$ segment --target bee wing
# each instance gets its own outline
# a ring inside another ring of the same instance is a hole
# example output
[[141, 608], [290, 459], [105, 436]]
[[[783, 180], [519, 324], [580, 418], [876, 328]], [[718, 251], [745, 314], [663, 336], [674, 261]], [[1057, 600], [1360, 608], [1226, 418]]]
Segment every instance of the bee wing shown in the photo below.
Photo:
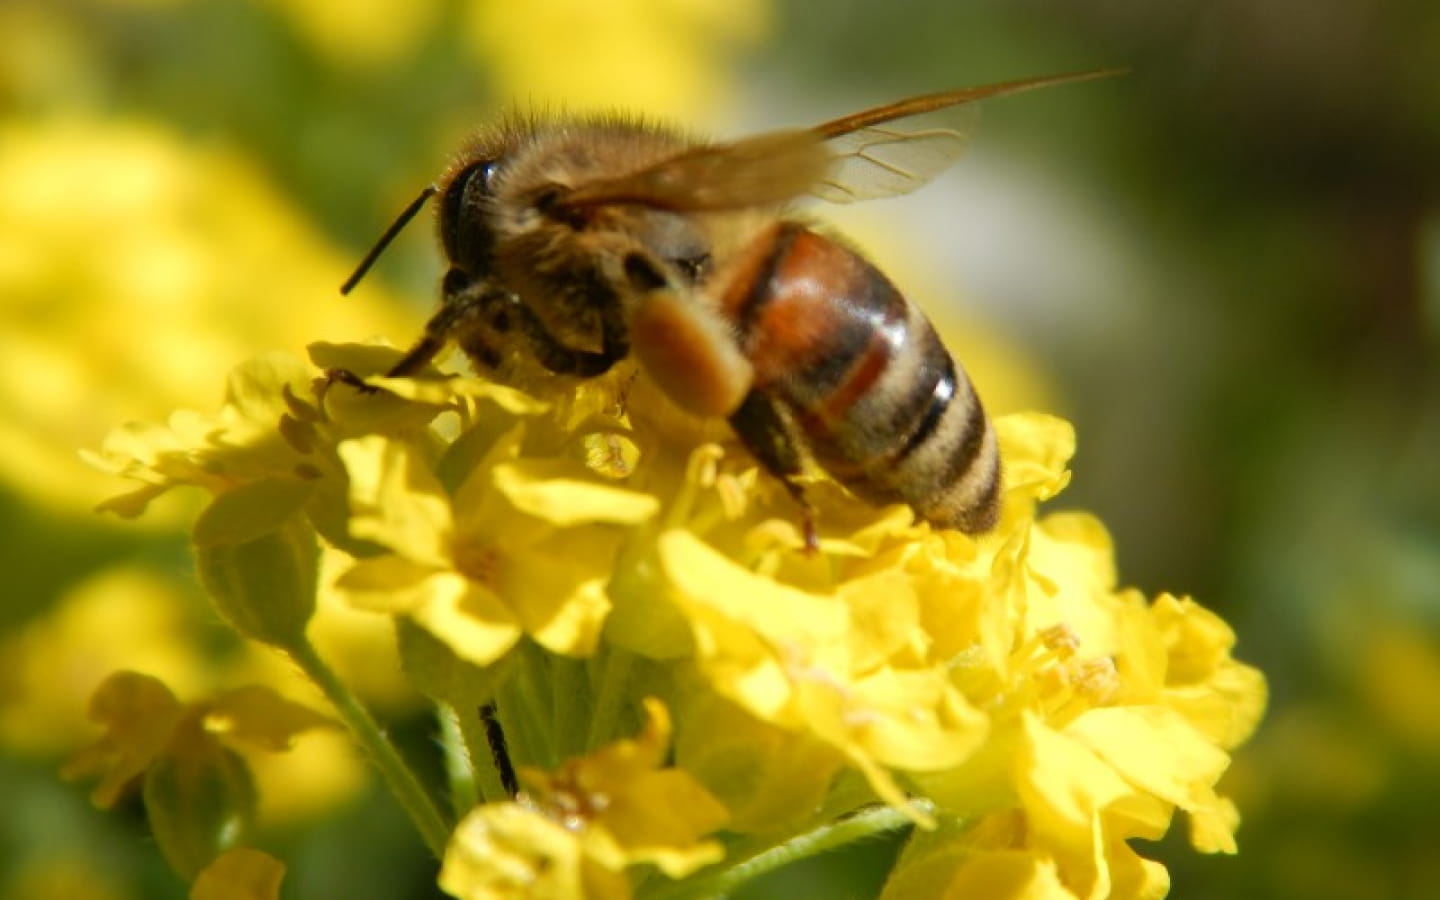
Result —
[[825, 143], [834, 155], [823, 177], [806, 189], [810, 195], [832, 203], [848, 203], [906, 194], [924, 185], [953, 164], [966, 151], [979, 116], [979, 108], [969, 101], [962, 105], [947, 106], [917, 114], [910, 114], [882, 124], [860, 127], [840, 133]]
[[1113, 69], [1021, 80], [919, 96], [832, 120], [812, 129], [823, 137], [834, 159], [823, 177], [807, 189], [809, 194], [836, 204], [901, 195], [919, 188], [955, 162], [966, 150], [979, 114], [978, 101], [1055, 85], [1120, 74]]
[[563, 205], [576, 208], [610, 204], [630, 203], [677, 211], [709, 211], [773, 205], [795, 198], [823, 178], [832, 158], [820, 135], [813, 130], [794, 130], [769, 133], [729, 143], [696, 147], [640, 171], [615, 178], [595, 181], [576, 187], [560, 200]]
[[734, 142], [696, 147], [636, 172], [577, 186], [557, 202], [575, 209], [610, 204], [637, 204], [675, 211], [709, 211], [776, 205], [806, 193], [833, 202], [843, 203], [904, 194], [923, 185], [954, 162], [966, 149], [980, 100], [1070, 82], [1118, 74], [1119, 70], [1098, 71], [1028, 79], [920, 96], [842, 117], [809, 129], [773, 132]]

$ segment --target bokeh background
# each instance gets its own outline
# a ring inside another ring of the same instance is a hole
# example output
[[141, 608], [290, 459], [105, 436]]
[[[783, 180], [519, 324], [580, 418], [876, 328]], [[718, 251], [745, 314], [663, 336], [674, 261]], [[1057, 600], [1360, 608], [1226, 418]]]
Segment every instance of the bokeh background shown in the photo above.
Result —
[[[137, 668], [165, 678], [184, 699], [256, 679], [310, 697], [277, 660], [236, 643], [207, 610], [191, 573], [183, 531], [200, 498], [168, 497], [135, 523], [90, 511], [124, 485], [79, 458], [120, 423], [217, 406], [228, 368], [259, 351], [381, 336], [406, 344], [431, 306], [440, 265], [427, 226], [411, 227], [352, 298], [335, 291], [359, 255], [473, 126], [507, 104], [636, 108], [718, 134], [812, 122], [917, 92], [1056, 72], [1128, 65], [1130, 75], [990, 103], [970, 157], [919, 195], [823, 214], [855, 237], [940, 324], [996, 412], [1037, 406], [1072, 418], [1081, 437], [1073, 484], [1055, 505], [1092, 509], [1111, 526], [1125, 583], [1192, 594], [1236, 625], [1240, 657], [1265, 669], [1274, 692], [1267, 721], [1226, 778], [1245, 815], [1237, 858], [1194, 857], [1179, 835], [1150, 850], [1170, 865], [1176, 898], [1427, 898], [1440, 890], [1440, 208], [1440, 5], [1356, 0], [1012, 0], [992, 2], [813, 0], [0, 0], [0, 681], [0, 897], [81, 900], [185, 896], [147, 839], [138, 803], [104, 814], [55, 773], [64, 757], [96, 734], [83, 718], [87, 695], [114, 668]], [[434, 897], [421, 844], [337, 736], [318, 736], [261, 769], [268, 846], [290, 864], [286, 896]], [[420, 758], [433, 751], [431, 721], [395, 675], [383, 627], [328, 607], [319, 628], [329, 652]], [[880, 841], [748, 896], [872, 897], [891, 846]]]

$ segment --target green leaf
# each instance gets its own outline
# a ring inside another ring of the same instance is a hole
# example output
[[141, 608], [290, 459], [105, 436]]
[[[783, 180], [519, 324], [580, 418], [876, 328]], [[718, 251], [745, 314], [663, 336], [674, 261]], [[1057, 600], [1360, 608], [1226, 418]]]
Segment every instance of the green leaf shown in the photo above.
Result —
[[319, 546], [314, 530], [303, 515], [293, 515], [271, 530], [251, 540], [196, 545], [198, 573], [224, 619], [246, 637], [281, 648], [292, 648], [303, 640], [304, 630], [314, 612], [318, 582]]

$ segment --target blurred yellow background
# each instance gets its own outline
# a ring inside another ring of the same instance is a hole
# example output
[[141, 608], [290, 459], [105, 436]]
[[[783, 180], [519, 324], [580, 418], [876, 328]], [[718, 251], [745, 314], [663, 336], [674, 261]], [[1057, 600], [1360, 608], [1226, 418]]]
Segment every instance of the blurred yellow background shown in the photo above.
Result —
[[[0, 567], [8, 581], [0, 621], [0, 897], [179, 898], [186, 892], [146, 842], [138, 805], [104, 815], [54, 773], [64, 756], [95, 734], [83, 717], [88, 695], [110, 670], [132, 667], [162, 677], [185, 699], [250, 680], [267, 680], [301, 701], [311, 697], [274, 658], [238, 645], [210, 614], [192, 575], [183, 531], [198, 497], [172, 496], [132, 523], [90, 511], [125, 486], [81, 461], [118, 424], [218, 405], [228, 369], [256, 352], [377, 336], [408, 343], [433, 303], [441, 265], [426, 226], [411, 227], [351, 298], [335, 291], [356, 260], [472, 127], [504, 106], [635, 109], [717, 134], [810, 123], [917, 92], [1088, 68], [1130, 66], [1129, 76], [991, 103], [969, 159], [917, 196], [817, 214], [847, 231], [937, 320], [996, 412], [1039, 406], [1075, 421], [1081, 445], [1066, 503], [1096, 511], [1114, 531], [1124, 582], [1192, 594], [1236, 625], [1240, 656], [1268, 673], [1272, 712], [1227, 779], [1245, 817], [1238, 858], [1193, 857], [1177, 840], [1160, 848], [1179, 897], [1417, 898], [1433, 896], [1440, 873], [1440, 377], [1440, 91], [1440, 6], [1336, 0], [956, 3], [841, 0], [538, 0], [516, 3], [421, 0], [8, 0], [0, 9]], [[434, 897], [433, 870], [407, 826], [342, 743], [318, 737], [261, 773], [271, 840], [291, 867], [286, 896]], [[387, 634], [375, 622], [328, 607], [321, 625], [327, 650], [419, 756], [434, 752], [431, 721], [395, 674]], [[745, 896], [873, 896], [892, 846], [874, 845], [843, 866], [779, 878]]]

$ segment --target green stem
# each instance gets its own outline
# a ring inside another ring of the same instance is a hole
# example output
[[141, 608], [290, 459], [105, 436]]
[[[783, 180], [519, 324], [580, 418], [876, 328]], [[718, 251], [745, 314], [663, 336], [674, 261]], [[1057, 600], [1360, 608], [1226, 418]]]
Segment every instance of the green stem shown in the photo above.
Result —
[[612, 645], [604, 648], [599, 664], [600, 669], [594, 690], [594, 698], [585, 745], [587, 751], [596, 749], [614, 737], [618, 730], [618, 721], [625, 693], [636, 658], [630, 651]]
[[499, 715], [510, 743], [511, 757], [519, 764], [536, 766], [548, 770], [556, 769], [559, 760], [551, 729], [552, 718], [550, 712], [552, 696], [549, 686], [549, 664], [543, 649], [526, 640], [515, 647], [517, 665], [508, 679], [501, 685], [498, 700]]
[[371, 714], [321, 658], [307, 639], [286, 649], [290, 656], [327, 697], [355, 739], [369, 756], [392, 793], [409, 816], [432, 853], [438, 858], [442, 858], [451, 828], [429, 794]]
[[590, 749], [582, 744], [588, 727], [588, 714], [592, 699], [585, 661], [557, 656], [552, 662], [551, 684], [552, 690], [551, 710], [552, 716], [551, 731], [556, 743], [557, 755], [563, 760], [578, 756]]
[[[661, 884], [657, 889], [644, 894], [646, 900], [679, 900], [683, 898], [709, 898], [726, 896], [750, 880], [802, 859], [830, 851], [851, 843], [914, 824], [913, 816], [889, 806], [875, 806], [797, 836], [777, 846], [768, 840], [748, 850], [743, 844], [732, 850], [737, 861], [725, 867], [706, 871], [686, 880]], [[928, 811], [931, 805], [926, 801], [916, 799], [910, 803]]]
[[441, 727], [441, 739], [453, 813], [457, 819], [479, 802], [481, 789], [478, 783], [474, 754], [466, 733], [464, 719], [450, 703], [440, 703], [438, 707], [439, 722]]

